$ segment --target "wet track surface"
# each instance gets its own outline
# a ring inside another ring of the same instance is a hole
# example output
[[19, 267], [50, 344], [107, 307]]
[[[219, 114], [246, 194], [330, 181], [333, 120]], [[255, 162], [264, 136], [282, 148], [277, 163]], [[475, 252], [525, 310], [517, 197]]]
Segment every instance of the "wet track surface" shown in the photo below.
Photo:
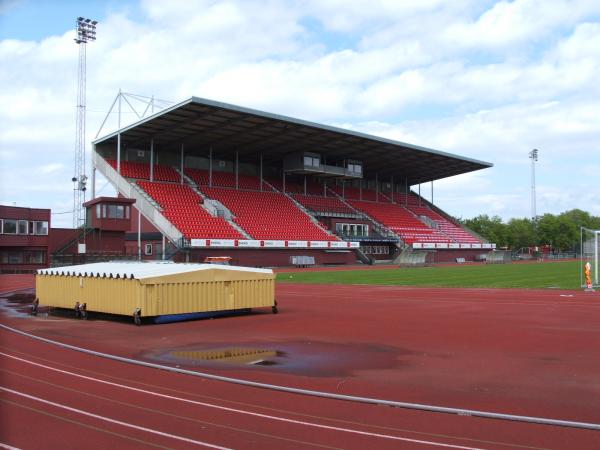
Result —
[[[99, 320], [79, 321], [63, 316], [28, 317], [25, 303], [2, 301], [1, 323], [44, 337], [103, 352], [244, 379], [345, 394], [600, 423], [600, 362], [596, 353], [600, 345], [600, 295], [576, 292], [542, 291], [424, 289], [355, 286], [343, 287], [278, 285], [279, 315], [263, 312], [231, 318], [137, 327], [126, 322]], [[155, 446], [174, 448], [217, 446], [232, 448], [600, 448], [600, 432], [400, 409], [317, 398], [229, 384], [111, 361], [46, 344], [1, 330], [2, 373], [0, 443], [25, 448], [131, 448]], [[31, 417], [43, 434], [29, 433]], [[252, 364], [260, 360], [274, 364]]]

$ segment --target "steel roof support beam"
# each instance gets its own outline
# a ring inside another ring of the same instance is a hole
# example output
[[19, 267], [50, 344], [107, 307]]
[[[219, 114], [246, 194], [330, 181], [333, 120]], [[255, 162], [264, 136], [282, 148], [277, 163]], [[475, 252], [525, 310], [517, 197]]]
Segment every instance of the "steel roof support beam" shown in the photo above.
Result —
[[213, 150], [212, 145], [209, 150], [209, 187], [212, 187], [212, 162]]
[[180, 170], [181, 174], [180, 179], [180, 184], [184, 185], [184, 145], [182, 142], [181, 146], [180, 155]]
[[193, 117], [191, 121], [187, 117], [182, 120], [177, 121], [175, 124], [170, 124], [156, 130], [152, 130], [155, 135], [159, 135], [165, 133], [171, 132], [178, 129], [191, 125], [213, 114], [212, 109], [208, 112], [204, 113], [196, 113]]
[[150, 181], [153, 182], [154, 180], [154, 139], [152, 138], [150, 142]]
[[239, 155], [237, 150], [235, 153], [235, 188], [238, 189], [239, 189]]
[[120, 175], [121, 171], [121, 136], [120, 132], [117, 136], [117, 171]]
[[[194, 138], [203, 134], [208, 130], [215, 130], [216, 126], [221, 132], [223, 127], [242, 121], [250, 117], [246, 115], [242, 117], [237, 117], [226, 120], [223, 122], [218, 122], [212, 121], [211, 125], [201, 127], [200, 129], [194, 129], [194, 133], [186, 136], [183, 139], [181, 136], [175, 137], [171, 140], [165, 141], [165, 145], [178, 141], [184, 140], [186, 142], [191, 142]], [[170, 133], [176, 130], [185, 128], [205, 119], [207, 117], [211, 115], [211, 113], [207, 113], [198, 117], [191, 122], [179, 123], [171, 128], [168, 128], [160, 131], [160, 133]]]
[[261, 152], [260, 157], [260, 190], [262, 193], [263, 189], [263, 156]]
[[96, 188], [96, 167], [92, 165], [91, 182], [92, 187], [91, 195], [92, 193], [91, 198], [94, 199], [96, 195], [95, 186]]
[[[253, 146], [256, 147], [256, 143], [263, 143], [271, 141], [289, 133], [290, 130], [294, 129], [298, 129], [301, 127], [290, 124], [284, 126], [281, 130], [281, 132], [265, 137], [261, 137], [252, 141], [244, 143], [244, 148], [252, 150]], [[272, 148], [278, 148], [281, 144], [274, 147], [266, 148], [259, 148], [263, 152]]]

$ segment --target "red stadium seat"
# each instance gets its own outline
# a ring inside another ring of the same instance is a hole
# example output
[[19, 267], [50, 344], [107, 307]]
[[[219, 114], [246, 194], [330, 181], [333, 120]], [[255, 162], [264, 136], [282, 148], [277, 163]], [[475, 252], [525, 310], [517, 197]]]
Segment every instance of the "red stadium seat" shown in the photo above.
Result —
[[[137, 179], [143, 179], [150, 180], [150, 165], [146, 163], [126, 161], [121, 161], [121, 174], [123, 177]], [[176, 182], [180, 181], [180, 174], [171, 167], [162, 165], [154, 164], [153, 176], [155, 181], [167, 181]], [[106, 159], [107, 163], [112, 166], [116, 170], [117, 168], [117, 161], [113, 159]]]
[[425, 216], [434, 221], [438, 226], [440, 231], [441, 231], [450, 237], [456, 242], [461, 243], [481, 243], [481, 241], [469, 233], [464, 229], [453, 223], [427, 206], [420, 206], [409, 203], [408, 207], [411, 211], [420, 216]]
[[[213, 170], [212, 175], [212, 187], [236, 187], [236, 178], [235, 173], [217, 171]], [[186, 168], [184, 170], [186, 175], [190, 177], [198, 186], [209, 186], [210, 175], [208, 170]], [[238, 174], [238, 189], [256, 190], [261, 191], [260, 178], [256, 176], [242, 174]], [[270, 191], [272, 189], [265, 183], [263, 183], [263, 190], [267, 190]]]
[[225, 219], [211, 216], [201, 205], [203, 199], [187, 185], [141, 181], [136, 183], [159, 204], [163, 210], [163, 214], [187, 239], [200, 238], [245, 239], [245, 237], [229, 224]]
[[311, 221], [309, 217], [303, 212], [287, 197], [281, 193], [271, 192], [250, 191], [222, 188], [214, 188], [202, 187], [203, 193], [209, 197], [218, 200], [230, 210], [235, 216], [234, 221], [255, 239], [292, 240], [303, 240], [336, 241], [336, 237], [332, 236], [319, 226]]
[[317, 213], [332, 213], [351, 214], [355, 212], [345, 204], [337, 197], [306, 196], [301, 194], [293, 194], [292, 197], [307, 209]]
[[403, 241], [409, 244], [416, 242], [450, 243], [454, 241], [438, 230], [429, 227], [424, 223], [419, 220], [409, 211], [400, 205], [388, 203], [379, 203], [355, 200], [347, 200], [353, 207], [364, 212], [396, 233], [401, 237]]

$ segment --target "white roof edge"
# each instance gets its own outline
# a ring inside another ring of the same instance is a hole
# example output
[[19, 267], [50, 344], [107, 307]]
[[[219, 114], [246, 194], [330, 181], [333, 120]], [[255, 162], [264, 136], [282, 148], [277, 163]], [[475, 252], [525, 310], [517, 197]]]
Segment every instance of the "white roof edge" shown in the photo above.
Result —
[[59, 275], [66, 276], [119, 278], [138, 279], [140, 280], [148, 278], [180, 274], [206, 270], [218, 270], [272, 274], [273, 270], [238, 266], [231, 266], [203, 264], [151, 262], [110, 262], [106, 263], [98, 263], [60, 267], [58, 268], [39, 269], [36, 274], [45, 275]]

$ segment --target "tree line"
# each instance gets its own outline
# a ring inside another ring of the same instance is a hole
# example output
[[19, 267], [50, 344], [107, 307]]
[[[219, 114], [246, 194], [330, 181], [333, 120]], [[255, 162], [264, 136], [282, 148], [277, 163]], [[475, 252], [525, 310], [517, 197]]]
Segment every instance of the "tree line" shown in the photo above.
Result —
[[499, 216], [480, 215], [471, 219], [460, 220], [463, 224], [492, 243], [496, 243], [498, 247], [506, 247], [515, 250], [525, 247], [549, 246], [556, 252], [563, 252], [578, 251], [580, 246], [580, 227], [585, 227], [591, 229], [600, 229], [600, 216], [595, 216], [579, 209], [574, 209], [557, 215], [547, 214], [540, 216], [535, 220], [527, 218], [514, 218], [505, 223]]

